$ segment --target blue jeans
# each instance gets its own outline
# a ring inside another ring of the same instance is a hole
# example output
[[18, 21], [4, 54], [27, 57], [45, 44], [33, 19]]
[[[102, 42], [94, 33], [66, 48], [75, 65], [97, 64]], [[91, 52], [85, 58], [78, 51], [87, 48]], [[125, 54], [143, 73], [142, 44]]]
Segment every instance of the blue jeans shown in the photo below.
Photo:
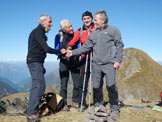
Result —
[[29, 69], [32, 81], [32, 85], [31, 87], [29, 99], [27, 111], [27, 116], [34, 115], [38, 114], [37, 113], [37, 108], [40, 102], [40, 100], [45, 91], [45, 87], [46, 87], [45, 83], [45, 79], [44, 76], [45, 70], [43, 65], [44, 64], [39, 62], [35, 62], [33, 63], [27, 64]]

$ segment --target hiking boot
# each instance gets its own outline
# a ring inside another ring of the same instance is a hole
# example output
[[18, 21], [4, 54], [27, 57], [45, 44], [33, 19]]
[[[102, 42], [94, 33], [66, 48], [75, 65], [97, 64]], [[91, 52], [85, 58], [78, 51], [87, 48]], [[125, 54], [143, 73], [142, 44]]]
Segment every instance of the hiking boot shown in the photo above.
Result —
[[27, 116], [27, 122], [40, 122], [39, 116], [37, 115], [29, 115], [31, 116]]
[[78, 112], [84, 112], [85, 111], [87, 107], [83, 105], [84, 106], [80, 106], [78, 110]]
[[71, 106], [74, 108], [79, 108], [79, 107], [78, 103], [74, 102], [73, 101]]
[[65, 106], [64, 106], [62, 110], [67, 112], [71, 110], [70, 109], [67, 105]]
[[110, 113], [111, 120], [112, 119], [116, 121], [119, 117], [120, 115], [119, 111], [114, 111]]

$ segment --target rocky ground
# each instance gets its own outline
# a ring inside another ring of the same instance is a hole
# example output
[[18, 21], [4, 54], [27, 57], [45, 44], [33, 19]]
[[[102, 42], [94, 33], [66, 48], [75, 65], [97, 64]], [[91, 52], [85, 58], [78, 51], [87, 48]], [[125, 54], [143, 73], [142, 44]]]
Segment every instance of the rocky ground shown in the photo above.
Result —
[[[157, 111], [149, 108], [140, 108], [128, 107], [124, 107], [120, 109], [120, 116], [117, 122], [162, 122], [162, 112]], [[79, 113], [77, 109], [73, 108], [72, 107], [70, 112], [64, 112], [62, 111], [52, 115], [44, 117], [41, 118], [41, 122], [83, 122], [84, 117], [88, 112], [88, 110], [82, 113]], [[26, 122], [26, 117], [24, 116], [4, 115], [0, 115], [0, 122]], [[125, 102], [125, 104], [129, 105], [142, 106], [146, 106], [148, 105], [152, 107], [155, 106], [156, 102], [143, 103], [136, 101], [132, 102]], [[109, 109], [109, 105], [107, 104], [106, 108]], [[93, 108], [93, 107], [94, 106], [90, 107]]]

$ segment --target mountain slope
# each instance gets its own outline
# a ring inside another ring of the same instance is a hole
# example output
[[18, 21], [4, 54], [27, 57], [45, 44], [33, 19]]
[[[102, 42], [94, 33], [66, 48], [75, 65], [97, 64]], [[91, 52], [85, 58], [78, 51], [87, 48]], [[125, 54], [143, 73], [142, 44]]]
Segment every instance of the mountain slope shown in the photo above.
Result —
[[[16, 83], [17, 85], [17, 83], [22, 81], [23, 80], [28, 79], [26, 78], [30, 77], [29, 71], [27, 67], [27, 63], [26, 65], [25, 61], [23, 62], [0, 62], [0, 76], [8, 79], [14, 83]], [[58, 61], [53, 61], [55, 62], [45, 62], [44, 66], [45, 66], [47, 72], [53, 72], [57, 70], [59, 65], [58, 66]]]
[[[60, 80], [58, 70], [57, 71], [48, 73], [45, 74], [46, 87], [50, 86], [54, 84], [59, 84], [60, 82]], [[30, 90], [31, 86], [31, 77], [27, 78], [27, 79], [17, 83], [18, 86], [21, 87], [21, 92], [28, 92]]]
[[123, 60], [121, 66], [117, 72], [117, 84], [118, 86], [120, 99], [125, 100], [133, 100], [138, 99], [138, 100], [142, 99], [147, 100], [159, 100], [159, 95], [162, 90], [162, 67], [156, 62], [150, 58], [147, 54], [140, 50], [133, 48], [127, 48], [126, 50], [125, 48]]
[[10, 94], [17, 93], [18, 91], [7, 84], [0, 79], [0, 94], [7, 94], [5, 95]]
[[19, 62], [11, 63], [13, 62], [9, 63], [11, 62], [3, 63], [1, 61], [0, 66], [0, 76], [8, 79], [14, 83], [16, 83], [16, 82], [21, 80], [27, 78], [29, 74], [28, 71], [26, 64], [23, 62]]
[[0, 77], [1, 82], [2, 81], [11, 87], [17, 90], [18, 91], [22, 88], [19, 87], [11, 81], [6, 78], [4, 78]]

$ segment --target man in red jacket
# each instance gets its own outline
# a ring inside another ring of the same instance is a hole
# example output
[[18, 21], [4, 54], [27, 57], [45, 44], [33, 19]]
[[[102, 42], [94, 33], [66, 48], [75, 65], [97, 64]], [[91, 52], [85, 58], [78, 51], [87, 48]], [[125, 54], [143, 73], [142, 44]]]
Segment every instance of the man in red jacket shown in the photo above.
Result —
[[[88, 82], [90, 75], [90, 52], [86, 53], [81, 56], [81, 66], [80, 73], [79, 94], [79, 99], [78, 103], [80, 108], [79, 109], [80, 113], [81, 112], [86, 108], [86, 100], [87, 92]], [[69, 42], [67, 50], [68, 49], [72, 49], [70, 48], [78, 44], [78, 40], [79, 41], [81, 42], [81, 46], [83, 46], [85, 44], [85, 40], [87, 39], [91, 32], [93, 32], [95, 28], [93, 21], [92, 23], [93, 18], [92, 13], [88, 11], [85, 11], [82, 15], [83, 26], [77, 30], [72, 40]], [[86, 76], [85, 81], [83, 101], [82, 100], [82, 93], [84, 81], [84, 77]], [[88, 58], [87, 67], [87, 71], [85, 71], [86, 65], [86, 58]], [[83, 105], [81, 109], [81, 101], [83, 102], [82, 105]]]

